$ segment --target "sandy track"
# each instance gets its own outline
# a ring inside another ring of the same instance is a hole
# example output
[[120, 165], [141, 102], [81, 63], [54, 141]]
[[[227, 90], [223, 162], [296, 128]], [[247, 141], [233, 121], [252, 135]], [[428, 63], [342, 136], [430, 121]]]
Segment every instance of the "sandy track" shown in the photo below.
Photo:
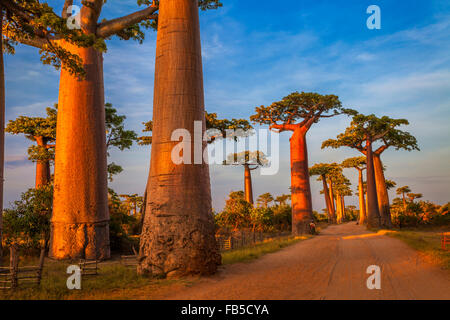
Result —
[[[244, 299], [281, 299], [285, 300], [300, 299], [450, 299], [450, 277], [448, 272], [428, 263], [415, 251], [399, 240], [381, 235], [376, 235], [353, 223], [329, 227], [315, 238], [301, 242], [275, 253], [269, 254], [251, 263], [240, 263], [224, 267], [216, 276], [204, 279], [194, 286], [180, 290], [161, 298], [168, 299], [221, 299], [225, 300]], [[366, 285], [367, 277], [366, 270], [369, 265], [378, 265], [381, 269], [381, 290], [369, 290]]]

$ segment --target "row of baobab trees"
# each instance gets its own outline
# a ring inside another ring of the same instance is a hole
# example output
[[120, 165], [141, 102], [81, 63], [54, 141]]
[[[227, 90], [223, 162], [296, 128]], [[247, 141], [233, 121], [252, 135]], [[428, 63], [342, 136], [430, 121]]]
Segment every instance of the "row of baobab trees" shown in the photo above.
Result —
[[[204, 121], [203, 134], [206, 129], [208, 120], [205, 116], [198, 7], [205, 10], [221, 7], [220, 1], [175, 0], [139, 1], [145, 8], [120, 18], [98, 21], [105, 2], [101, 0], [87, 0], [83, 2], [80, 14], [80, 28], [68, 28], [66, 23], [71, 17], [67, 10], [73, 1], [64, 1], [62, 15], [57, 15], [45, 2], [34, 0], [0, 1], [2, 20], [2, 37], [6, 40], [5, 50], [14, 51], [13, 45], [18, 42], [41, 49], [43, 63], [61, 65], [56, 133], [53, 207], [49, 256], [55, 259], [105, 259], [110, 258], [107, 189], [107, 157], [105, 120], [103, 69], [103, 55], [106, 51], [105, 41], [114, 35], [124, 39], [144, 40], [144, 28], [153, 28], [157, 30], [151, 150], [150, 170], [146, 189], [144, 217], [140, 243], [138, 273], [162, 276], [176, 276], [214, 273], [221, 261], [214, 237], [214, 222], [212, 214], [209, 169], [208, 164], [174, 164], [171, 160], [171, 150], [179, 143], [170, 139], [174, 130], [184, 128], [194, 135], [194, 121]], [[291, 131], [291, 191], [293, 234], [304, 233], [312, 217], [312, 208], [306, 136], [312, 125], [324, 119], [344, 114], [354, 116], [351, 126], [335, 140], [327, 142], [326, 146], [336, 147], [347, 146], [361, 151], [367, 158], [367, 225], [373, 228], [388, 223], [388, 210], [379, 207], [377, 187], [383, 188], [382, 183], [376, 183], [376, 169], [380, 154], [389, 147], [408, 149], [418, 148], [412, 136], [396, 128], [408, 121], [360, 115], [356, 111], [343, 108], [337, 96], [314, 93], [295, 92], [268, 106], [257, 107], [250, 120], [278, 132]], [[379, 149], [373, 151], [373, 143], [383, 143]], [[4, 84], [1, 99], [4, 107]]]

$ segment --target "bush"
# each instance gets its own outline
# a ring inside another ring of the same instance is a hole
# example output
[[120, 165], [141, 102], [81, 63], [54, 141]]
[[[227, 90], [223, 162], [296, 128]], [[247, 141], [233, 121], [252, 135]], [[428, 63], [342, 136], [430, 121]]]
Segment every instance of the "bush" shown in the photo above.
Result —
[[34, 189], [30, 189], [22, 194], [20, 200], [15, 201], [11, 209], [6, 209], [3, 214], [3, 236], [7, 244], [16, 243], [20, 243], [22, 247], [31, 248], [37, 248], [41, 247], [40, 241], [44, 241], [45, 245], [48, 245], [50, 230], [50, 219], [52, 211], [53, 199], [53, 187], [49, 185]]

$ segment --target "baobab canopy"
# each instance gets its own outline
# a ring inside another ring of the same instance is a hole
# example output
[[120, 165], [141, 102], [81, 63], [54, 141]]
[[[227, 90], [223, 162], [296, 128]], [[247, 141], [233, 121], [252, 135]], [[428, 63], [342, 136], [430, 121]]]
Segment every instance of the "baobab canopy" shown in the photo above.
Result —
[[[284, 98], [280, 101], [272, 103], [270, 106], [260, 106], [255, 109], [256, 113], [250, 119], [261, 124], [267, 124], [271, 126], [271, 129], [276, 129], [281, 132], [287, 130], [293, 130], [292, 125], [297, 124], [301, 126], [308, 124], [310, 122], [309, 126], [313, 123], [318, 122], [320, 118], [325, 118], [334, 116], [345, 113], [351, 113], [355, 111], [343, 108], [338, 96], [334, 95], [323, 95], [316, 93], [294, 92]], [[297, 123], [298, 119], [302, 122]]]

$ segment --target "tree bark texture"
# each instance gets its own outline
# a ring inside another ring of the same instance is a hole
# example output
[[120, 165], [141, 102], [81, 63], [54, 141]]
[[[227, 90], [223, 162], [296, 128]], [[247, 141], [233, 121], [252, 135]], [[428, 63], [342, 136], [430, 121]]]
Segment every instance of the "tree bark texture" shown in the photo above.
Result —
[[378, 205], [378, 200], [376, 186], [374, 166], [372, 146], [372, 143], [370, 139], [368, 139], [366, 143], [367, 170], [366, 168], [367, 176], [367, 226], [370, 228], [377, 228], [381, 226], [380, 215]]
[[103, 61], [102, 54], [94, 49], [77, 47], [61, 41], [62, 46], [71, 52], [79, 55], [83, 61], [86, 76], [83, 80], [75, 77], [65, 70], [61, 70], [59, 93], [59, 102], [57, 120], [57, 140], [55, 154], [54, 198], [49, 256], [56, 259], [80, 258], [91, 259], [106, 259], [110, 257], [109, 233], [109, 218], [107, 190], [107, 168], [103, 75]]
[[[202, 134], [205, 132], [205, 116], [199, 18], [197, 1], [189, 0], [160, 1], [157, 40], [153, 116], [153, 138], [147, 194], [152, 196], [147, 199], [143, 228], [140, 245], [138, 273], [160, 276], [175, 277], [197, 274], [214, 274], [221, 261], [215, 238], [211, 201], [209, 169], [207, 164], [193, 164], [194, 151], [191, 155], [191, 164], [174, 164], [171, 158], [172, 148], [180, 142], [171, 141], [172, 132], [177, 129], [187, 129], [191, 135], [191, 141], [188, 141], [189, 147], [194, 150], [194, 139], [203, 139], [201, 134], [194, 138], [194, 121], [203, 121]], [[206, 147], [206, 142], [202, 142], [202, 152]]]
[[366, 214], [367, 216], [366, 209], [366, 205], [364, 193], [363, 184], [363, 171], [358, 169], [359, 175], [358, 191], [359, 195], [359, 207], [360, 213], [359, 220], [359, 224], [362, 225], [366, 223]]
[[245, 164], [244, 167], [244, 184], [245, 196], [245, 200], [253, 205], [254, 204], [253, 195], [252, 185], [251, 170], [248, 164]]
[[300, 128], [295, 130], [290, 140], [291, 173], [291, 191], [292, 213], [292, 231], [293, 235], [300, 235], [309, 232], [309, 223], [313, 220], [312, 209], [312, 202], [308, 164], [308, 159], [306, 137], [306, 133]]
[[381, 219], [382, 226], [390, 228], [392, 227], [390, 210], [389, 197], [386, 185], [382, 162], [378, 153], [374, 153], [373, 157], [374, 161], [374, 169], [375, 177], [377, 192], [378, 205]]

